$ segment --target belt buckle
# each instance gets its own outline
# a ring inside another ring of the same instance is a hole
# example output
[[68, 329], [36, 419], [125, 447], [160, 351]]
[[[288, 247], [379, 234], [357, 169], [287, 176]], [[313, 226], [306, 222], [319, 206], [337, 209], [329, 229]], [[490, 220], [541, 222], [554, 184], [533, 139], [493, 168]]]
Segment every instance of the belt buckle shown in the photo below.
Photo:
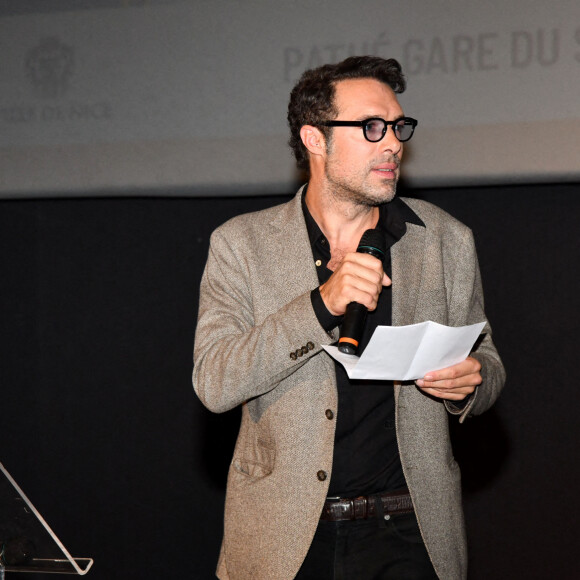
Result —
[[355, 514], [354, 503], [352, 498], [344, 498], [340, 496], [327, 496], [326, 501], [330, 502], [336, 506], [334, 512], [335, 513], [339, 512], [340, 513], [338, 521], [348, 519], [350, 520], [355, 519]]

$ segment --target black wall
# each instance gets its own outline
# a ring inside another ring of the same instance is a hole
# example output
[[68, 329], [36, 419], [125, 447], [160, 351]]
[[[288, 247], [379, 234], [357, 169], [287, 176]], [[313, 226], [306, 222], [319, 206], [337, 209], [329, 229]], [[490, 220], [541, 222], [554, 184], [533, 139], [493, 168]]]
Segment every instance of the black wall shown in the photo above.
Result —
[[[122, 199], [5, 200], [0, 202], [0, 459], [74, 556], [94, 557], [96, 563], [87, 577], [100, 580], [144, 578], [201, 579], [213, 577], [221, 536], [225, 476], [239, 420], [238, 411], [219, 416], [208, 413], [194, 396], [190, 380], [199, 283], [206, 257], [210, 231], [231, 216], [285, 201], [289, 197], [221, 198], [142, 198]], [[460, 426], [452, 424], [456, 453], [464, 472], [465, 504], [471, 548], [471, 580], [497, 578], [574, 579], [580, 577], [578, 518], [580, 513], [578, 456], [580, 392], [577, 378], [579, 310], [578, 221], [580, 214], [580, 184], [544, 185], [418, 190], [407, 193], [436, 203], [472, 227], [478, 245], [488, 312], [508, 374], [507, 388], [495, 409]]]

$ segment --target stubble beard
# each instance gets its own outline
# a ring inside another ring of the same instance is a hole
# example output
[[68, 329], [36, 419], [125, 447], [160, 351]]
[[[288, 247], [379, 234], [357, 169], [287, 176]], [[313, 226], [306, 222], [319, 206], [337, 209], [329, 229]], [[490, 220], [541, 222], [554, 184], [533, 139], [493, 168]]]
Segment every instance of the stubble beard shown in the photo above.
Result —
[[[362, 171], [350, 174], [342, 172], [337, 175], [333, 168], [333, 164], [327, 163], [325, 167], [325, 176], [330, 192], [335, 199], [340, 202], [347, 202], [357, 206], [368, 207], [376, 207], [388, 203], [393, 200], [396, 194], [398, 175], [393, 178], [385, 178], [380, 185], [373, 185], [366, 183], [364, 177], [369, 177], [373, 167], [379, 164], [379, 162], [375, 161]], [[386, 160], [382, 160], [380, 163], [388, 162], [396, 162], [399, 166], [399, 161], [397, 157]]]

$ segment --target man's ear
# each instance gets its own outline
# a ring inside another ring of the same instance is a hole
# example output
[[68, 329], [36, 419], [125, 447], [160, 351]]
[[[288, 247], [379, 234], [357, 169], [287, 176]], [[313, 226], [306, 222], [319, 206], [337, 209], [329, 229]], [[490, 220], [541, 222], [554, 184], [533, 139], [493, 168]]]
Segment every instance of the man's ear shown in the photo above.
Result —
[[326, 151], [324, 134], [317, 128], [310, 125], [303, 125], [300, 130], [300, 136], [304, 145], [311, 155], [316, 156], [325, 155]]

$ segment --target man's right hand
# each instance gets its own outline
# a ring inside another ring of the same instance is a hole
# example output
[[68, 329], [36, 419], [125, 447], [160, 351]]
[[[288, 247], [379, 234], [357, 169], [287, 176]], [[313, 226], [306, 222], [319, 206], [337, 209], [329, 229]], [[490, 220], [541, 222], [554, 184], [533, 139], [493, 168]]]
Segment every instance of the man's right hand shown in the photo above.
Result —
[[348, 253], [326, 283], [320, 286], [320, 294], [328, 310], [335, 316], [340, 316], [344, 314], [349, 303], [356, 302], [365, 306], [369, 311], [373, 311], [377, 306], [378, 298], [383, 286], [391, 286], [391, 279], [384, 273], [381, 261], [370, 254], [360, 253]]

